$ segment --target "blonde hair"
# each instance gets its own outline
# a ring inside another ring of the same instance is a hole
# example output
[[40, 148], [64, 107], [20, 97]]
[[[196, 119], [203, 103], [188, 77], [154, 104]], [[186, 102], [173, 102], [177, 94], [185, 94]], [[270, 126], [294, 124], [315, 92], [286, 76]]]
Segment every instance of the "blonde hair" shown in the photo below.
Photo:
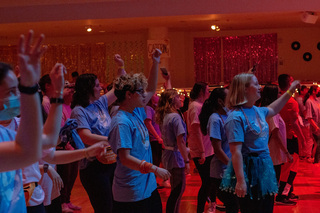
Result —
[[142, 88], [142, 89], [146, 89], [148, 84], [147, 82], [147, 78], [141, 73], [136, 73], [134, 74], [126, 74], [119, 77], [115, 79], [113, 83], [114, 83], [115, 94], [118, 99], [119, 102], [121, 102], [125, 99], [125, 95], [126, 91], [130, 91], [133, 92], [137, 89]]
[[161, 93], [161, 94], [156, 111], [156, 122], [161, 125], [163, 122], [163, 121], [165, 114], [175, 112], [174, 102], [173, 101], [176, 95], [178, 95], [177, 90], [173, 89], [168, 89]]
[[230, 85], [229, 91], [226, 98], [226, 106], [231, 109], [237, 106], [247, 103], [247, 100], [245, 96], [245, 88], [249, 86], [250, 82], [254, 76], [254, 74], [248, 73], [242, 73], [235, 76], [234, 77]]

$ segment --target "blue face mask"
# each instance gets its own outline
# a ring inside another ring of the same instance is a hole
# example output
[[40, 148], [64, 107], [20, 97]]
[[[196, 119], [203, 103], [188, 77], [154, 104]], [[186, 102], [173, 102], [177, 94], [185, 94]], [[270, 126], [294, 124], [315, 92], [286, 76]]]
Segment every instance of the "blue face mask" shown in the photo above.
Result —
[[0, 110], [0, 120], [10, 120], [15, 117], [19, 115], [20, 113], [20, 96], [14, 96], [16, 95], [3, 99], [3, 105], [4, 109], [2, 110]]

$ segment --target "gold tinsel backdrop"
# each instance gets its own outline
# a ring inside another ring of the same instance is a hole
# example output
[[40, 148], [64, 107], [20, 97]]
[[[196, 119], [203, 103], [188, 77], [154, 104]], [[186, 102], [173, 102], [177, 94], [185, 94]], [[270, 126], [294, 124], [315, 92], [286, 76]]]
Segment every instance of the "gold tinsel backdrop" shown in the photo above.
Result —
[[[114, 55], [117, 53], [121, 55], [125, 62], [125, 67], [126, 71], [136, 73], [140, 72], [144, 73], [145, 67], [145, 62], [147, 55], [146, 51], [147, 47], [145, 41], [125, 41], [121, 42], [117, 41], [107, 43], [103, 42], [99, 43], [89, 44], [67, 45], [63, 45], [49, 44], [47, 50], [41, 59], [42, 75], [48, 74], [56, 62], [62, 63], [66, 66], [68, 73], [66, 77], [67, 80], [71, 80], [71, 73], [78, 70], [79, 74], [88, 73], [93, 73], [97, 75], [101, 83], [111, 83], [116, 74], [117, 67], [114, 61]], [[0, 46], [0, 61], [11, 64], [13, 67], [17, 65], [17, 46]]]

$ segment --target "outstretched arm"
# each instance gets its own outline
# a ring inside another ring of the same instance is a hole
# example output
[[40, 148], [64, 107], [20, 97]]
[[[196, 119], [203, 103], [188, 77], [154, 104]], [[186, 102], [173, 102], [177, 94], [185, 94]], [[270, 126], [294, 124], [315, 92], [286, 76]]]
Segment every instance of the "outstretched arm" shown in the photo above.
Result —
[[296, 81], [293, 82], [287, 92], [286, 92], [279, 98], [273, 102], [268, 106], [269, 110], [268, 116], [266, 117], [272, 117], [280, 112], [281, 110], [282, 109], [293, 94], [294, 93], [296, 88], [300, 85], [300, 82], [296, 80]]
[[[48, 115], [47, 119], [44, 125], [42, 139], [43, 148], [48, 149], [46, 148], [55, 147], [57, 144], [59, 134], [62, 116], [62, 103], [51, 103], [51, 106]], [[63, 64], [57, 63], [52, 69], [50, 73], [50, 77], [55, 93], [53, 97], [51, 98], [62, 99], [63, 101], [64, 78], [64, 74], [66, 73], [66, 70]]]
[[[40, 100], [37, 92], [33, 94], [27, 94], [21, 91], [21, 119], [19, 128], [14, 142], [4, 142], [0, 143], [0, 172], [12, 170], [24, 167], [37, 161], [41, 156], [42, 147], [41, 140], [42, 121], [40, 104]], [[46, 49], [41, 47], [44, 36], [42, 34], [32, 47], [33, 32], [31, 29], [26, 38], [21, 34], [18, 46], [18, 60], [20, 71], [20, 85], [26, 87], [35, 87], [40, 78], [41, 74], [40, 58]]]
[[[116, 63], [118, 67], [118, 71], [117, 76], [118, 77], [122, 75], [126, 74], [126, 72], [124, 68], [124, 62], [120, 55], [119, 54], [115, 54], [114, 58], [115, 62]], [[116, 101], [117, 98], [116, 97], [114, 93], [114, 89], [113, 87], [110, 91], [105, 94], [106, 95], [108, 100], [108, 104], [109, 106]]]
[[152, 97], [155, 92], [157, 87], [158, 77], [159, 65], [160, 61], [160, 57], [162, 53], [159, 49], [155, 49], [155, 50], [152, 56], [153, 62], [153, 64], [150, 71], [148, 79], [148, 86], [146, 90], [145, 104], [146, 102], [147, 104]]

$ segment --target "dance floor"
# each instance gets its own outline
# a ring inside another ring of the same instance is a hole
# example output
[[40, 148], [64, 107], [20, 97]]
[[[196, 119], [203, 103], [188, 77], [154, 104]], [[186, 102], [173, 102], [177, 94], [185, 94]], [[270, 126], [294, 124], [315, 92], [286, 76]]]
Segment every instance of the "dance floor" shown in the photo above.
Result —
[[[320, 164], [312, 164], [300, 161], [299, 171], [295, 180], [294, 185], [294, 193], [299, 196], [299, 200], [296, 206], [281, 206], [275, 205], [274, 210], [275, 213], [320, 213]], [[197, 195], [201, 182], [199, 175], [196, 173], [191, 172], [191, 176], [187, 176], [187, 186], [182, 198], [181, 205], [181, 213], [196, 213]], [[78, 177], [75, 184], [73, 189], [71, 198], [71, 202], [82, 207], [82, 211], [74, 211], [77, 212], [89, 213], [93, 212], [90, 202], [86, 193]], [[165, 212], [166, 201], [170, 193], [170, 189], [166, 188], [158, 189], [162, 199], [164, 212]], [[193, 172], [193, 164], [191, 169]], [[218, 209], [216, 212], [219, 213]]]

